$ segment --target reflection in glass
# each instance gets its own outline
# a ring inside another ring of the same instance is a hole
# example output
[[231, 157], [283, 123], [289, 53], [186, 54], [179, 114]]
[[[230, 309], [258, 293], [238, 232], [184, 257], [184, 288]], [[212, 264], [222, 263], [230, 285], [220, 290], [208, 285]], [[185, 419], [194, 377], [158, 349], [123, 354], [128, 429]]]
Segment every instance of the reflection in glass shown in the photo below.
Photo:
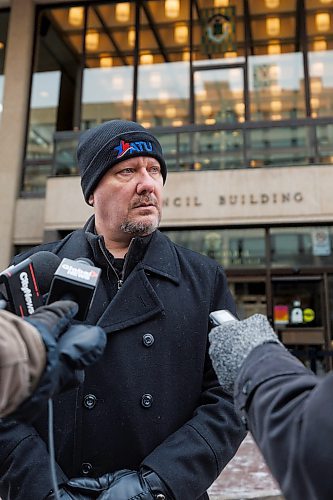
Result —
[[133, 66], [120, 67], [86, 68], [84, 71], [82, 97], [82, 121], [86, 128], [91, 127], [104, 121], [115, 119], [131, 119], [133, 75]]
[[323, 52], [309, 52], [308, 56], [309, 58], [309, 72], [311, 96], [311, 112], [313, 118], [328, 116], [332, 116], [333, 112], [333, 50], [329, 51]]
[[195, 122], [210, 125], [220, 122], [231, 123], [245, 121], [245, 109], [243, 93], [244, 81], [243, 70], [240, 68], [227, 68], [225, 69], [219, 69], [202, 71], [195, 71], [194, 76], [195, 112]]
[[319, 159], [319, 163], [329, 164], [333, 164], [333, 125], [329, 124], [327, 125], [321, 125], [316, 127], [317, 139]]
[[78, 137], [74, 138], [69, 137], [71, 136], [59, 138], [57, 134], [55, 137], [55, 144], [54, 159], [52, 175], [78, 175], [78, 170], [76, 157], [76, 153]]
[[273, 281], [273, 306], [275, 325], [276, 327], [309, 328], [323, 326], [322, 310], [321, 281], [293, 280], [289, 282], [287, 278], [279, 281]]
[[230, 230], [212, 229], [210, 230], [197, 230], [163, 231], [169, 236], [171, 240], [181, 245], [203, 254], [219, 262], [223, 267], [228, 268], [248, 266], [253, 267], [263, 267], [265, 264], [265, 234], [263, 229]]
[[311, 147], [309, 131], [307, 127], [296, 127], [290, 127], [262, 128], [249, 131], [250, 142], [250, 146], [248, 150], [248, 155], [251, 167], [272, 166], [297, 165], [304, 165], [309, 164], [314, 155]]
[[138, 105], [137, 116], [138, 120], [147, 127], [162, 126], [170, 126], [179, 127], [189, 122], [189, 62], [170, 62], [169, 63], [141, 65], [139, 69], [138, 84]]
[[53, 150], [53, 135], [56, 129], [57, 115], [60, 86], [61, 75], [60, 71], [46, 71], [44, 72], [38, 72], [34, 73], [32, 81], [31, 101], [30, 106], [30, 121], [26, 159], [52, 158]]
[[333, 234], [332, 227], [317, 227], [287, 228], [272, 228], [270, 232], [271, 256], [271, 261], [273, 266], [291, 267], [308, 266], [319, 266], [332, 265], [333, 261]]
[[302, 54], [300, 53], [284, 54], [270, 56], [253, 56], [249, 57], [249, 87], [251, 99], [251, 118], [254, 120], [275, 120], [300, 118], [305, 116], [304, 77]]
[[189, 6], [188, 0], [183, 0], [178, 3], [171, 2], [167, 3], [163, 0], [143, 2], [140, 14], [140, 35], [138, 79], [137, 110], [137, 118], [145, 127], [164, 126], [179, 127], [189, 123], [189, 94], [190, 90], [189, 41], [190, 41], [188, 20]]
[[26, 164], [23, 183], [23, 189], [29, 192], [42, 192], [47, 172], [49, 173], [53, 154], [53, 135], [55, 131], [72, 130], [74, 126], [75, 104], [75, 96], [78, 80], [78, 71], [80, 64], [76, 44], [82, 35], [81, 31], [83, 27], [75, 26], [76, 39], [71, 38], [73, 18], [69, 18], [69, 9], [46, 9], [40, 12], [33, 74], [31, 95], [26, 157]]
[[87, 32], [85, 36], [85, 48], [87, 54], [85, 68], [83, 72], [81, 118], [82, 128], [89, 128], [105, 121], [115, 119], [131, 119], [133, 96], [133, 43], [135, 39], [134, 20], [134, 6], [126, 2], [113, 5], [94, 5], [88, 8], [88, 21]]
[[209, 169], [216, 170], [237, 168], [241, 168], [244, 166], [243, 159], [243, 140], [244, 140], [242, 131], [236, 130], [230, 131], [204, 131], [195, 134], [194, 151], [196, 159], [196, 169]]
[[266, 296], [266, 289], [265, 282], [259, 281], [251, 281], [247, 280], [244, 282], [233, 282], [229, 278], [229, 287], [236, 304], [237, 314], [240, 320], [245, 319], [254, 314], [260, 314], [267, 315]]
[[25, 174], [22, 188], [25, 193], [36, 195], [43, 195], [45, 191], [46, 180], [50, 175], [52, 171], [52, 165], [51, 160], [37, 160], [32, 163], [31, 164], [29, 160], [25, 160]]

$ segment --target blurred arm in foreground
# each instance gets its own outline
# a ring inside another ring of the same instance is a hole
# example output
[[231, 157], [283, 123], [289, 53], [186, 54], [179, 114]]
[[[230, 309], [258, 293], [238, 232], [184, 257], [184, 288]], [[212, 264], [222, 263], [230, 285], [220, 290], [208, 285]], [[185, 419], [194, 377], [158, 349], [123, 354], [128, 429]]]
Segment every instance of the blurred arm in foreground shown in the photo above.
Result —
[[94, 327], [79, 325], [69, 326], [78, 309], [78, 305], [71, 301], [59, 301], [50, 305], [39, 308], [35, 313], [27, 318], [23, 319], [5, 310], [0, 311], [0, 418], [9, 416], [20, 420], [31, 421], [38, 415], [41, 408], [45, 406], [47, 399], [57, 393], [77, 383], [78, 371], [95, 362], [102, 355], [106, 342], [106, 336], [103, 330], [98, 327]]
[[319, 500], [332, 499], [333, 483], [333, 372], [322, 378], [317, 377], [292, 355], [287, 350], [280, 342], [264, 316], [254, 315], [243, 321], [231, 321], [214, 328], [210, 333], [210, 355], [220, 383], [225, 390], [234, 393], [236, 407], [253, 436], [274, 476], [277, 480], [286, 499]]

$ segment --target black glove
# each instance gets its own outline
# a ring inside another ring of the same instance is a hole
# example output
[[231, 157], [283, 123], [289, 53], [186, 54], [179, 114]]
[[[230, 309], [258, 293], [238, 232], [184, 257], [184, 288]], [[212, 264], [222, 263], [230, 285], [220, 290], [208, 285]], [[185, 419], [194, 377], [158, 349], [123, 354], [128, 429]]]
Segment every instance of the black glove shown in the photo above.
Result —
[[58, 301], [49, 305], [41, 307], [32, 315], [25, 319], [37, 329], [45, 345], [47, 357], [47, 363], [38, 385], [34, 392], [10, 417], [22, 419], [26, 422], [31, 421], [39, 414], [41, 407], [45, 406], [47, 399], [60, 392], [78, 384], [80, 380], [77, 370], [82, 370], [100, 358], [106, 345], [106, 334], [100, 327], [78, 324], [70, 327], [70, 322], [77, 312], [79, 306], [73, 301]]
[[81, 492], [77, 491], [73, 493], [71, 491], [67, 490], [65, 486], [58, 490], [58, 495], [57, 497], [53, 491], [51, 491], [44, 500], [91, 500], [96, 498], [96, 496], [92, 496], [89, 494], [79, 493]]
[[96, 498], [100, 500], [169, 500], [173, 499], [166, 486], [162, 481], [157, 474], [150, 470], [143, 471], [139, 472], [125, 469], [112, 473], [108, 473], [96, 479], [92, 478], [73, 478], [66, 483], [66, 487], [69, 491], [92, 494], [97, 494]]

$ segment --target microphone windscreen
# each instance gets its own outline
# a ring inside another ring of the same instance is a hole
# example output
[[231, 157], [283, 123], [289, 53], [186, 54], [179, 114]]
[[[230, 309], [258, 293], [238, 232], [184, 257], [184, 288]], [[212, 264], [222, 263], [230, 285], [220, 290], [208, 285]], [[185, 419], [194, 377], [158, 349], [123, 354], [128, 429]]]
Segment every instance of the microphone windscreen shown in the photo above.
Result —
[[30, 256], [31, 261], [32, 261], [35, 274], [36, 280], [40, 293], [43, 295], [49, 292], [49, 291], [54, 274], [58, 267], [61, 261], [59, 257], [51, 252], [45, 251], [40, 251]]

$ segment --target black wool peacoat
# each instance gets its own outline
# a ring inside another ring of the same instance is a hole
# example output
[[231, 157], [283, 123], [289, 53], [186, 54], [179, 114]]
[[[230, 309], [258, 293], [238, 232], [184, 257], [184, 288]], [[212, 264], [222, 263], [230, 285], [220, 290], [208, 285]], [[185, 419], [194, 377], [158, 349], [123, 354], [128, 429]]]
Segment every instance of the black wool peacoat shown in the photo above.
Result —
[[[206, 491], [235, 453], [245, 434], [245, 430], [234, 410], [233, 400], [225, 394], [219, 385], [208, 355], [209, 312], [225, 307], [235, 314], [235, 305], [228, 289], [225, 275], [222, 269], [215, 261], [173, 243], [159, 231], [154, 232], [148, 244], [143, 245], [136, 239], [132, 267], [119, 291], [115, 292], [115, 278], [104, 256], [102, 238], [89, 232], [85, 229], [75, 231], [60, 242], [40, 246], [32, 251], [48, 250], [63, 258], [87, 257], [102, 269], [102, 275], [87, 322], [99, 324], [108, 334], [107, 348], [101, 360], [95, 365], [86, 370], [84, 382], [78, 388], [60, 395], [54, 402], [54, 431], [58, 480], [85, 475], [96, 476], [123, 468], [139, 469], [142, 464], [155, 471], [168, 486], [176, 500], [191, 500], [208, 498]], [[9, 421], [0, 423], [0, 495], [7, 499], [40, 500], [52, 489], [47, 448], [47, 412], [32, 426]]]

